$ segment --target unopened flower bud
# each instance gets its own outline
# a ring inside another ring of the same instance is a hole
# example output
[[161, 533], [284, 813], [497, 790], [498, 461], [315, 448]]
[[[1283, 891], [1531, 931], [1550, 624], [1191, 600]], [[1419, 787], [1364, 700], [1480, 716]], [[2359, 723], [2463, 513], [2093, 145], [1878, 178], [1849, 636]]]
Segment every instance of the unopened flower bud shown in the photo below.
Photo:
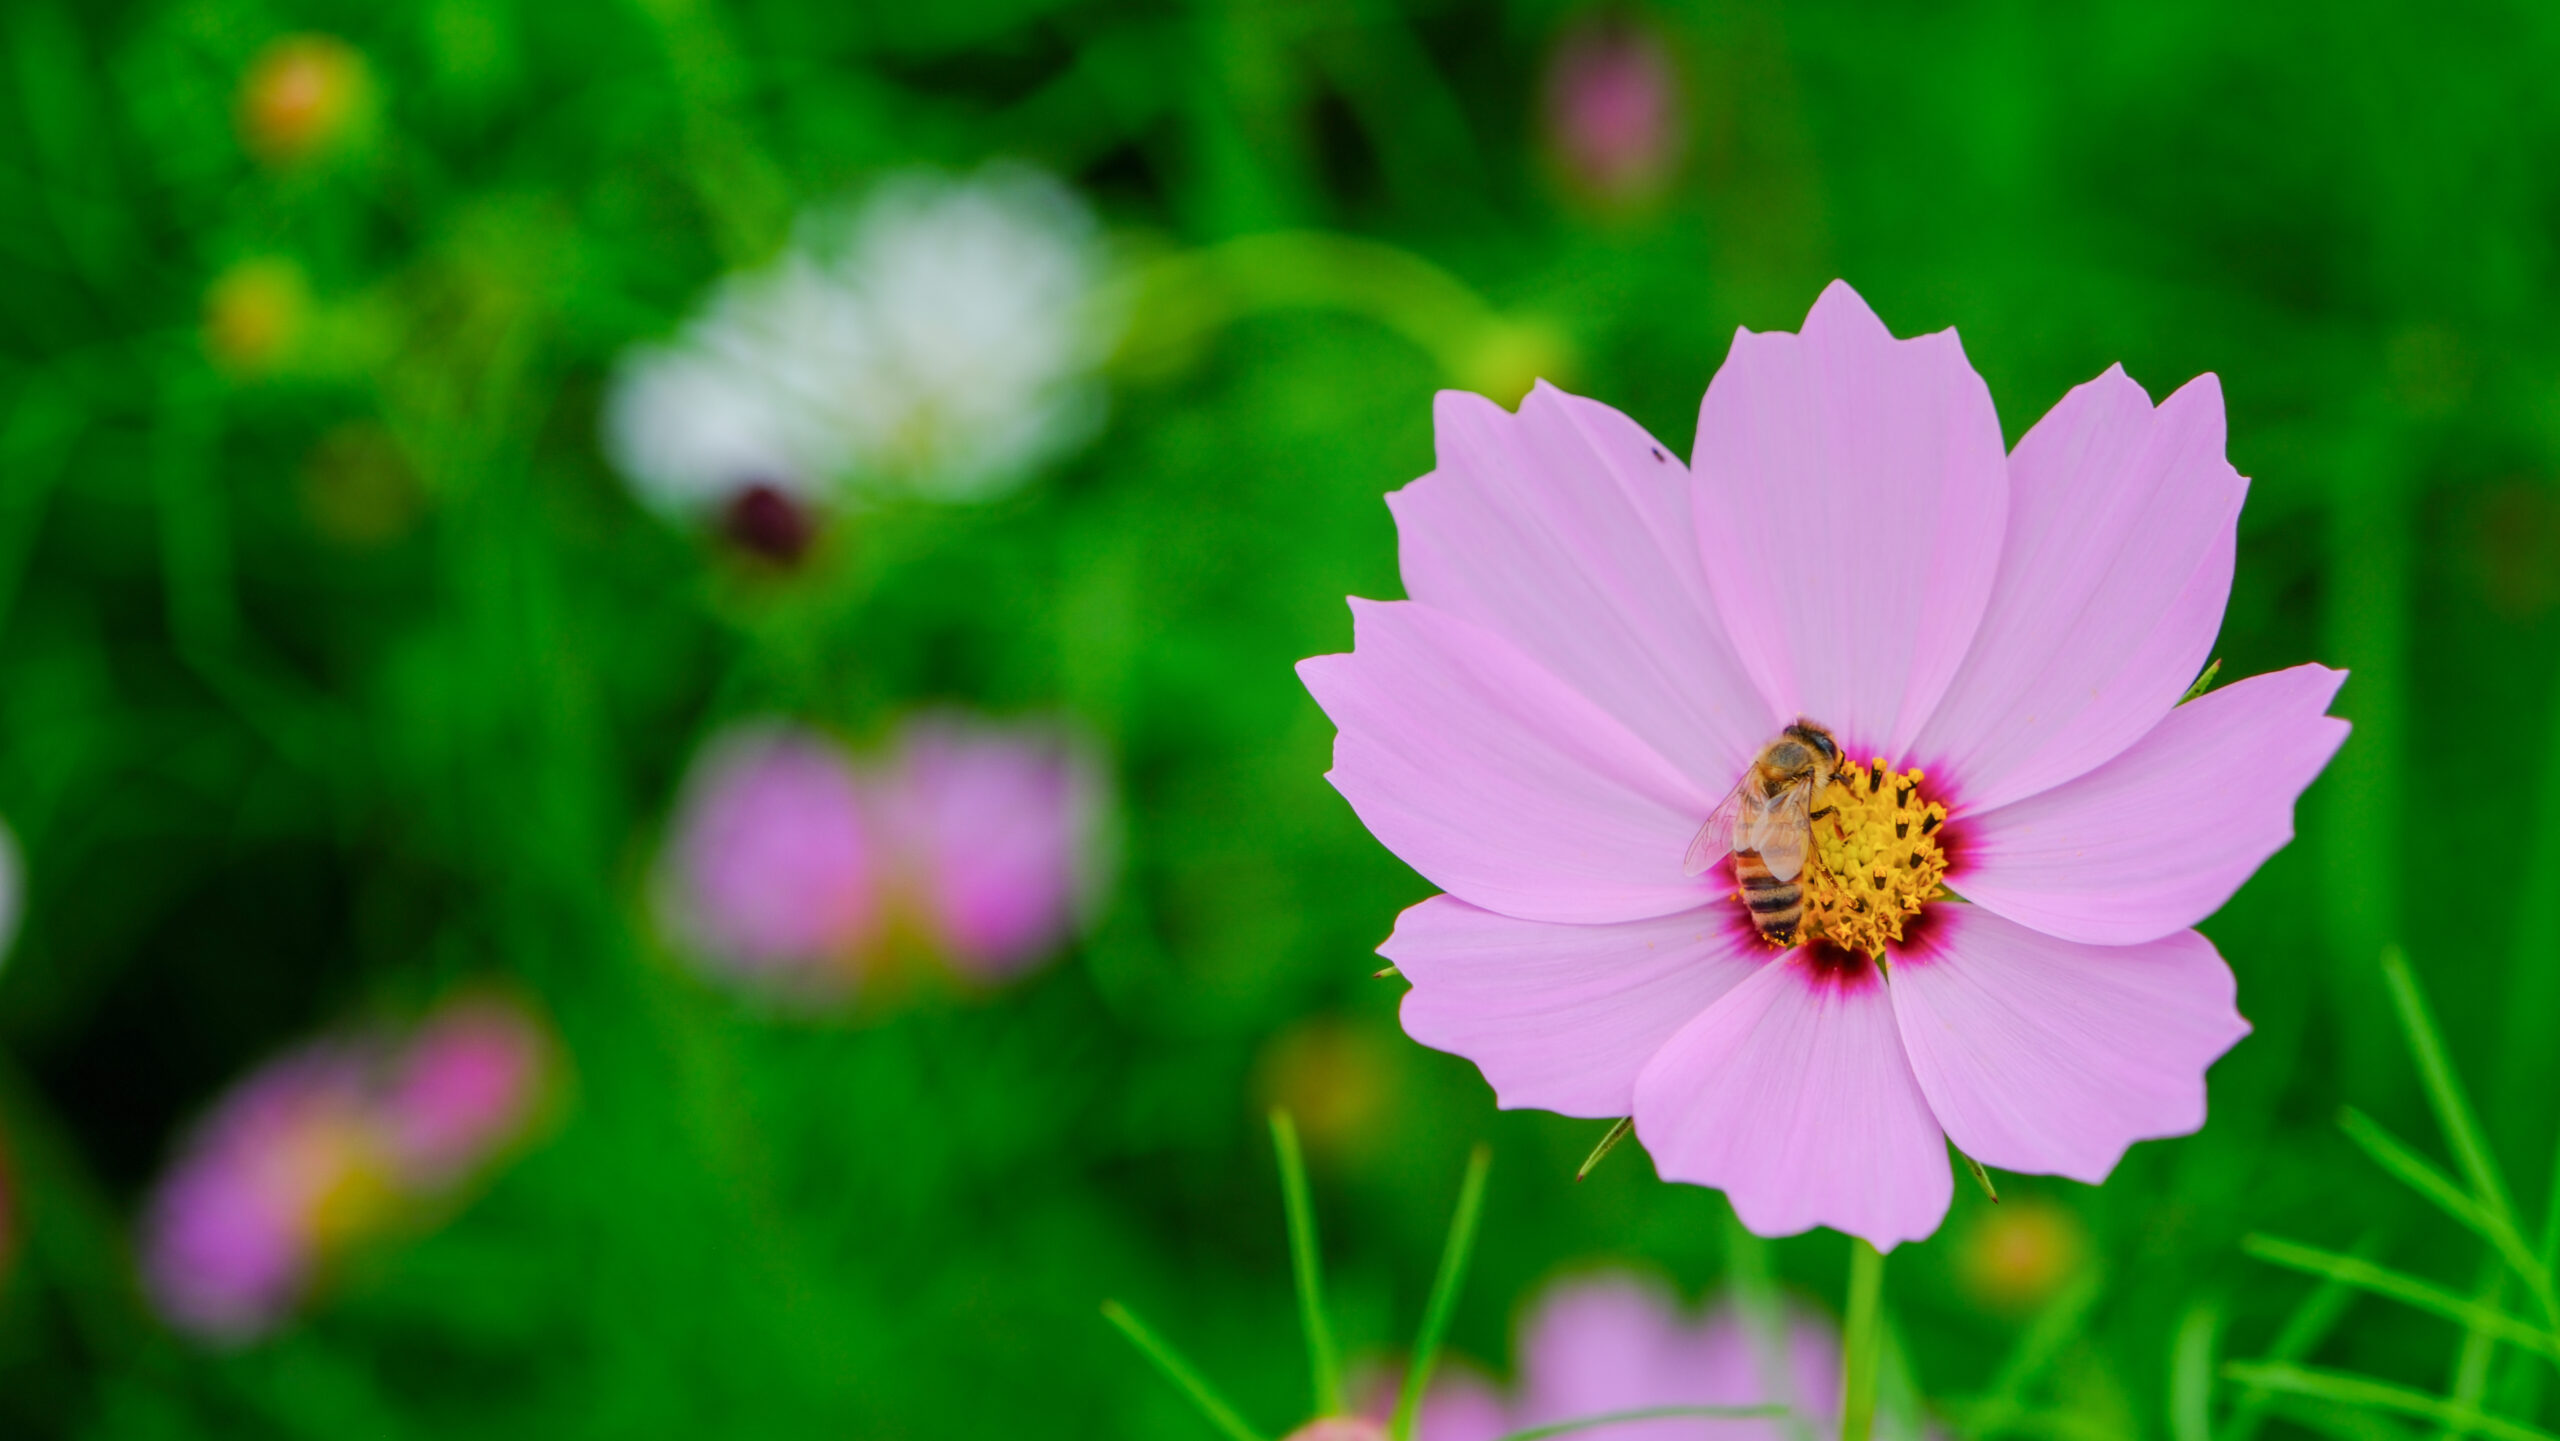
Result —
[[265, 257], [237, 263], [216, 278], [206, 295], [204, 326], [205, 346], [218, 365], [234, 375], [251, 376], [272, 371], [289, 359], [306, 331], [312, 302], [302, 269], [293, 261], [279, 257]]
[[237, 123], [244, 145], [269, 164], [292, 164], [326, 153], [353, 137], [370, 102], [370, 79], [362, 56], [343, 41], [327, 35], [307, 34], [283, 37], [266, 46], [244, 76], [237, 103]]
[[1609, 207], [1638, 204], [1658, 194], [1677, 168], [1685, 137], [1685, 116], [1676, 66], [1659, 32], [1631, 15], [1613, 14], [1577, 23], [1559, 43], [1549, 64], [1544, 111], [1547, 147], [1568, 188]]

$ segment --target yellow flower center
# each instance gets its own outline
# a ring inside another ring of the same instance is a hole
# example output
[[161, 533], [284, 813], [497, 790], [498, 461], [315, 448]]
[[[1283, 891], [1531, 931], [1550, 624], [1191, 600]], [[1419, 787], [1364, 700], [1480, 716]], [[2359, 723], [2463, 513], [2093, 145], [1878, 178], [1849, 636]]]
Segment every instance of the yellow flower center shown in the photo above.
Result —
[[1905, 923], [1939, 894], [1948, 863], [1942, 845], [1946, 808], [1921, 794], [1922, 770], [1895, 773], [1878, 757], [1865, 768], [1844, 769], [1812, 802], [1819, 815], [1812, 823], [1813, 843], [1802, 878], [1806, 909], [1799, 942], [1817, 937], [1848, 952], [1881, 957], [1888, 943], [1903, 940]]

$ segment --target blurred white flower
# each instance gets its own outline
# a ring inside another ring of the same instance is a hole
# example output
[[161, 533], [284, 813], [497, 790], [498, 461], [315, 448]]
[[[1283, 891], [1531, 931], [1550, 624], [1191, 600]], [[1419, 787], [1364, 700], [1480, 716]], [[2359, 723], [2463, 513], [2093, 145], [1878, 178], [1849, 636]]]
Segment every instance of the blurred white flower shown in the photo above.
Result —
[[1105, 394], [1094, 372], [1117, 327], [1098, 302], [1102, 265], [1094, 219], [1077, 196], [1051, 177], [1025, 167], [996, 165], [962, 182], [920, 172], [891, 179], [853, 214], [816, 217], [804, 238], [850, 290], [856, 324], [835, 337], [843, 370], [830, 373], [854, 465], [862, 480], [944, 499], [970, 499], [1000, 492], [1042, 462], [1089, 438], [1101, 421]]
[[730, 513], [747, 493], [806, 507], [904, 492], [946, 501], [994, 496], [1095, 431], [1103, 411], [1103, 389], [1095, 372], [1117, 328], [1100, 303], [1102, 265], [1097, 224], [1081, 200], [1057, 180], [1021, 166], [993, 165], [966, 179], [919, 171], [889, 178], [858, 205], [805, 216], [791, 247], [769, 267], [727, 278], [673, 342], [634, 350], [619, 367], [603, 413], [606, 452], [644, 500], [664, 512], [697, 518]]

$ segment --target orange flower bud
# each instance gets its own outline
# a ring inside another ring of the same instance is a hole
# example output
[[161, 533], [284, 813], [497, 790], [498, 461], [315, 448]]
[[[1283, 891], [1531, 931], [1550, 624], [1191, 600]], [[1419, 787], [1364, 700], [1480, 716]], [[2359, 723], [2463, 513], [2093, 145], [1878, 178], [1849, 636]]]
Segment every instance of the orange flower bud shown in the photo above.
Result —
[[237, 123], [243, 142], [254, 155], [271, 164], [293, 164], [331, 150], [353, 132], [370, 98], [369, 78], [363, 57], [345, 42], [326, 35], [304, 34], [279, 38], [264, 49], [246, 72], [237, 101]]

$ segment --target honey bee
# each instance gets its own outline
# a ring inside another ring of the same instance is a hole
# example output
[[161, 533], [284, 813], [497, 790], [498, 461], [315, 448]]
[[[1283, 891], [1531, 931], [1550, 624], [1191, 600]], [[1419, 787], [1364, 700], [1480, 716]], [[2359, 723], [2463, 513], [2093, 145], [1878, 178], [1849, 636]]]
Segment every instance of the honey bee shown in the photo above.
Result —
[[1835, 776], [1840, 752], [1830, 732], [1801, 718], [1759, 752], [1750, 768], [1704, 823], [1686, 851], [1685, 874], [1699, 876], [1730, 852], [1741, 895], [1757, 930], [1774, 944], [1792, 944], [1804, 912], [1803, 888], [1797, 881], [1806, 864], [1812, 820], [1832, 811], [1812, 809], [1812, 801]]

